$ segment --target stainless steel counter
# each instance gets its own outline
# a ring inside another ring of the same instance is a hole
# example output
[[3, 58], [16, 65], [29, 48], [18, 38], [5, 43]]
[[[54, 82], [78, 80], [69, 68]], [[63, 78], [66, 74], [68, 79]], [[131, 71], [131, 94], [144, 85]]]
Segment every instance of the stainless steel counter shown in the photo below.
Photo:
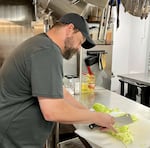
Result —
[[76, 95], [75, 98], [84, 105], [88, 107], [89, 108], [91, 108], [94, 103], [97, 102], [101, 103], [105, 105], [110, 108], [118, 108], [120, 111], [127, 112], [131, 113], [136, 114], [150, 120], [150, 108], [139, 103], [129, 99], [125, 97], [113, 92], [106, 89], [104, 89], [100, 88], [102, 89], [98, 89], [92, 94], [84, 94]]
[[[119, 80], [121, 84], [120, 94], [124, 96], [124, 95], [129, 98], [136, 101], [136, 95], [139, 95], [141, 99], [140, 99], [142, 104], [147, 105], [145, 106], [150, 106], [150, 73], [137, 73], [133, 74], [129, 74], [119, 75], [117, 76], [121, 78]], [[129, 84], [128, 85], [127, 90], [127, 94], [124, 94], [125, 83]]]
[[125, 97], [105, 89], [100, 89], [95, 91], [95, 93], [91, 94], [81, 94], [77, 96], [75, 96], [81, 103], [89, 108], [91, 108], [93, 104], [97, 102], [105, 105], [110, 108], [117, 108], [121, 111], [136, 115], [139, 119], [140, 120], [136, 122], [138, 123], [133, 123], [130, 127], [135, 139], [133, 143], [126, 146], [118, 140], [105, 133], [103, 133], [98, 130], [89, 130], [88, 125], [84, 125], [80, 124], [76, 125], [75, 124], [76, 130], [75, 132], [85, 139], [90, 143], [93, 148], [117, 148], [115, 147], [124, 148], [150, 148], [150, 145], [149, 138], [150, 128], [150, 108], [139, 103], [129, 99]]
[[119, 75], [117, 76], [123, 79], [123, 80], [135, 82], [141, 84], [147, 85], [150, 86], [150, 73], [136, 73], [134, 74], [127, 74]]

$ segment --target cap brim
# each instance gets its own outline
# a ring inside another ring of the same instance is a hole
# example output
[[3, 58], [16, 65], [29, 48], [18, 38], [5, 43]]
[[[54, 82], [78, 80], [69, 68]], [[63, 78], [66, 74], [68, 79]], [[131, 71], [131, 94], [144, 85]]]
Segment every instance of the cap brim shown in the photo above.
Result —
[[92, 48], [96, 45], [93, 40], [92, 40], [90, 36], [86, 36], [86, 40], [82, 45], [83, 48], [88, 49]]

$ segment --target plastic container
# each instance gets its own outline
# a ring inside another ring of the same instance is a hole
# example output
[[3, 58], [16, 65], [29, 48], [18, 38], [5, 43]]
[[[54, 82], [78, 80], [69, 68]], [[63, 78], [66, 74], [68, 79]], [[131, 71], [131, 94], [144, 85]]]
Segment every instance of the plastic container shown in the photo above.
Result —
[[79, 94], [80, 91], [79, 78], [73, 75], [67, 75], [66, 77], [65, 75], [63, 82], [64, 80], [64, 85], [66, 89], [70, 92], [70, 94], [74, 95], [75, 94]]
[[83, 76], [82, 74], [82, 80], [81, 84], [82, 82], [81, 87], [81, 92], [84, 93], [93, 93], [95, 89], [95, 76], [93, 73], [92, 75], [88, 74], [84, 74]]

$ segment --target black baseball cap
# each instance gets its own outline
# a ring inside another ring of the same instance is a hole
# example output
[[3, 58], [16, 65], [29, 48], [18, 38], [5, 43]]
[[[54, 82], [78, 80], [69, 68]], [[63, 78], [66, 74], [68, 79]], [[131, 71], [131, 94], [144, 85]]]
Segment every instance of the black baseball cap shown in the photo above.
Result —
[[95, 46], [95, 44], [93, 40], [91, 38], [89, 33], [89, 29], [88, 24], [85, 19], [81, 16], [75, 13], [68, 13], [66, 14], [59, 19], [59, 22], [63, 23], [68, 24], [72, 23], [75, 27], [76, 28], [81, 32], [86, 39], [86, 40], [82, 45], [83, 48], [88, 49], [89, 49]]

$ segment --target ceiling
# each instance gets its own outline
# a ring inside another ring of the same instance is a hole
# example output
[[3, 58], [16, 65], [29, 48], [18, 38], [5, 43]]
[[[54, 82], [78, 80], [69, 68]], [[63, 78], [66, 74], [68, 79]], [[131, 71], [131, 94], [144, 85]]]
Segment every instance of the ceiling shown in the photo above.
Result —
[[91, 9], [89, 8], [98, 7], [102, 9], [105, 7], [108, 1], [109, 0], [60, 0], [36, 0], [37, 4], [36, 6], [37, 12], [37, 16], [40, 17], [45, 13], [53, 15], [54, 17], [58, 18], [67, 13], [74, 12], [79, 14], [85, 17], [89, 14]]

